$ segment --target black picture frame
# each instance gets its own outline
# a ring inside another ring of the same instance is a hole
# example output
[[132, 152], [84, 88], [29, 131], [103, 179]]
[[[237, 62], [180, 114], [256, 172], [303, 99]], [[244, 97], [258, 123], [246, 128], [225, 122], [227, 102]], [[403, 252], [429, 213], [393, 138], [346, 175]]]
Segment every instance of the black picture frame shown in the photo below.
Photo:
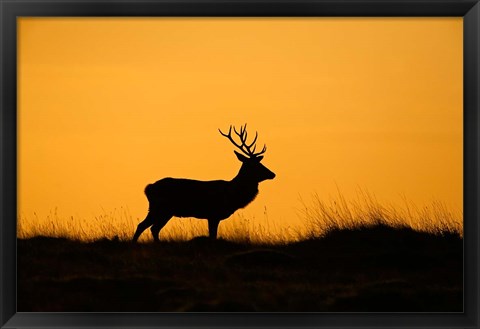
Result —
[[[480, 6], [477, 0], [297, 0], [142, 0], [101, 0], [97, 1], [81, 0], [0, 0], [1, 39], [0, 122], [1, 127], [0, 196], [0, 262], [0, 328], [74, 328], [112, 327], [133, 328], [175, 328], [211, 327], [216, 328], [241, 327], [299, 327], [322, 327], [327, 328], [352, 327], [479, 328], [479, 227], [478, 223], [479, 181], [478, 169], [479, 161], [479, 131], [480, 27]], [[17, 205], [17, 75], [17, 18], [26, 16], [211, 16], [226, 16], [231, 17], [254, 16], [270, 17], [279, 16], [313, 17], [318, 16], [368, 17], [381, 16], [386, 17], [403, 16], [426, 17], [463, 17], [464, 21], [464, 312], [460, 313], [22, 313], [16, 312], [16, 227]]]

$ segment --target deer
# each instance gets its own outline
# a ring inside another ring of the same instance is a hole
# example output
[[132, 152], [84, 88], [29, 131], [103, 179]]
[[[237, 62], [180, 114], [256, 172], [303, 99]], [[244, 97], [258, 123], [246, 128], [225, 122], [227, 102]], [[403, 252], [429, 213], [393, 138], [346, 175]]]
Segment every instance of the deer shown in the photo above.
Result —
[[273, 179], [276, 175], [261, 163], [267, 149], [265, 144], [260, 152], [255, 153], [258, 132], [256, 132], [253, 141], [248, 144], [247, 123], [238, 130], [233, 126], [233, 131], [239, 140], [237, 143], [232, 136], [232, 126], [231, 124], [228, 133], [224, 133], [219, 129], [220, 134], [228, 139], [240, 152], [234, 151], [237, 159], [241, 162], [241, 166], [236, 176], [229, 181], [221, 180], [203, 181], [181, 178], [164, 178], [146, 186], [144, 192], [149, 203], [149, 209], [146, 218], [139, 223], [131, 241], [136, 242], [142, 233], [149, 227], [153, 236], [154, 242], [158, 242], [160, 231], [172, 217], [191, 217], [208, 220], [208, 236], [214, 241], [217, 237], [217, 232], [220, 221], [228, 218], [236, 211], [245, 207], [253, 201], [259, 192], [258, 187], [260, 182]]

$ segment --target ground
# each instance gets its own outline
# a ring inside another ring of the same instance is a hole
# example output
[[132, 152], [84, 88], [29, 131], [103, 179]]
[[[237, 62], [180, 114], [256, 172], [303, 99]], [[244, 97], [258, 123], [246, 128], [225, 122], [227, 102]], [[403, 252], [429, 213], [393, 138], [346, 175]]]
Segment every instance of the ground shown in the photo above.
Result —
[[463, 239], [455, 234], [436, 235], [418, 232], [405, 228], [394, 228], [382, 225], [344, 230], [335, 230], [323, 237], [282, 245], [255, 245], [201, 237], [185, 242], [168, 242], [136, 244], [114, 240], [103, 240], [87, 243], [58, 238], [38, 237], [18, 240], [17, 291], [19, 312], [35, 311], [92, 312], [110, 311], [153, 312], [203, 311], [322, 312], [463, 312]]

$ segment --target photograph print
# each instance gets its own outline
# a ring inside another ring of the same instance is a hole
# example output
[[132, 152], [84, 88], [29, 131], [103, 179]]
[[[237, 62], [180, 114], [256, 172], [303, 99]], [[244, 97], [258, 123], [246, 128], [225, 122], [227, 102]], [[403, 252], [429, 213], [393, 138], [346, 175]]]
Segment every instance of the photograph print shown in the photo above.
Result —
[[18, 22], [18, 112], [17, 312], [463, 312], [463, 19], [459, 17], [294, 18], [122, 17], [19, 17]]

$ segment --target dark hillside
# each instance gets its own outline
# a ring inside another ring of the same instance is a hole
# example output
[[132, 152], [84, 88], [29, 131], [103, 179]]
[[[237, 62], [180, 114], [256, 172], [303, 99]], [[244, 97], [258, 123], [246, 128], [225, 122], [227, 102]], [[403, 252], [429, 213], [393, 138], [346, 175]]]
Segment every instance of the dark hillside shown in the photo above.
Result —
[[18, 311], [137, 311], [318, 311], [325, 311], [462, 312], [463, 302], [463, 239], [453, 234], [441, 236], [417, 232], [406, 228], [398, 229], [381, 225], [347, 230], [334, 230], [324, 237], [283, 245], [248, 245], [222, 240], [212, 241], [207, 238], [197, 238], [187, 242], [161, 242], [157, 244], [134, 244], [112, 240], [102, 240], [91, 243], [82, 243], [64, 239], [39, 237], [18, 241]]

